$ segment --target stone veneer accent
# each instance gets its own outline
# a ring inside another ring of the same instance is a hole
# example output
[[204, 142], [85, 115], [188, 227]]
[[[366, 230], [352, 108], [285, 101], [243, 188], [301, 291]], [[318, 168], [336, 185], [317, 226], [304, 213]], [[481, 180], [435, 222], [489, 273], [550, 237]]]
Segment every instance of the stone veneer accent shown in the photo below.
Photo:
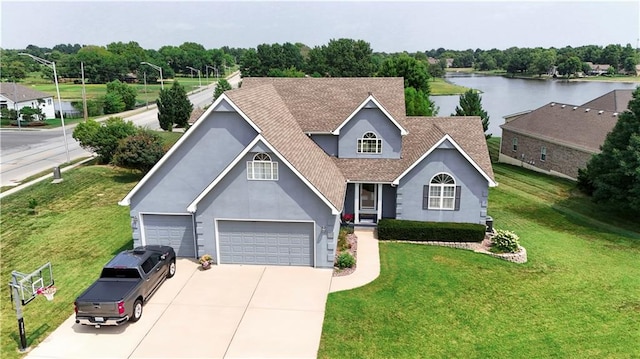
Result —
[[510, 262], [522, 264], [527, 262], [527, 253], [525, 247], [519, 246], [520, 250], [515, 253], [494, 253], [487, 251], [481, 243], [473, 242], [455, 242], [433, 241], [394, 241], [401, 243], [407, 243], [429, 245], [440, 246], [460, 249], [471, 250], [475, 252], [489, 255], [493, 257], [508, 261]]

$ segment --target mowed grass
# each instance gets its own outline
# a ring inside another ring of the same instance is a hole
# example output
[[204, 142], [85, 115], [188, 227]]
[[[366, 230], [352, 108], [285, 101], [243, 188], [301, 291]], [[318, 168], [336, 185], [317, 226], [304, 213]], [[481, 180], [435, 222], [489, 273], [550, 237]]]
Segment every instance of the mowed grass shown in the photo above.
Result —
[[468, 88], [451, 83], [442, 78], [432, 78], [429, 82], [431, 93], [432, 96], [441, 95], [451, 95], [462, 94], [469, 90]]
[[[1, 305], [1, 358], [17, 358], [21, 356], [17, 351], [19, 340], [15, 310], [11, 303], [7, 284], [11, 279], [11, 271], [15, 270], [25, 273], [30, 273], [50, 260], [58, 290], [53, 301], [49, 302], [42, 298], [37, 298], [23, 308], [28, 345], [34, 347], [73, 313], [73, 300], [97, 278], [103, 265], [122, 249], [132, 248], [131, 231], [129, 221], [129, 209], [117, 204], [141, 177], [137, 173], [105, 166], [84, 166], [63, 174], [63, 183], [55, 184], [44, 181], [2, 199], [1, 235], [0, 248], [1, 257], [0, 271], [4, 286]], [[37, 201], [36, 214], [29, 213], [29, 203], [31, 199]]]
[[[516, 231], [528, 253], [528, 263], [518, 265], [468, 251], [412, 244], [380, 242], [381, 276], [372, 283], [359, 289], [329, 294], [319, 354], [321, 358], [640, 358], [640, 224], [637, 219], [620, 217], [598, 207], [576, 192], [572, 182], [535, 173], [513, 166], [493, 164], [499, 186], [490, 190], [489, 213], [494, 219], [496, 227]], [[490, 148], [496, 150], [499, 137], [489, 140]]]

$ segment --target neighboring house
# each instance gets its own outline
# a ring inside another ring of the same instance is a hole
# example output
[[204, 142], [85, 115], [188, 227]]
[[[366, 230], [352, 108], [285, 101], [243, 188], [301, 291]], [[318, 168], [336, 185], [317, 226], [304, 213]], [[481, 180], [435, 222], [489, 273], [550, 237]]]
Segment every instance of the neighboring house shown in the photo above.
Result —
[[598, 153], [607, 135], [616, 124], [618, 114], [626, 109], [632, 97], [632, 90], [615, 90], [579, 106], [557, 103], [550, 103], [532, 111], [523, 112], [505, 117], [505, 124], [501, 125], [502, 133], [499, 161], [525, 167], [541, 172], [572, 179], [577, 178], [579, 168], [584, 168], [593, 154]]
[[353, 214], [355, 224], [376, 223], [380, 218], [477, 223], [486, 223], [488, 187], [496, 186], [480, 117], [406, 117], [405, 112], [403, 78], [244, 78], [242, 88], [226, 92], [217, 99], [174, 146], [119, 204], [130, 206], [134, 245], [159, 243], [172, 245], [180, 256], [193, 257], [209, 253], [220, 263], [295, 265], [331, 268], [333, 264], [342, 214]]
[[46, 118], [55, 118], [55, 114], [53, 96], [16, 83], [10, 83], [2, 82], [0, 85], [0, 108], [6, 108], [18, 111], [24, 107], [39, 108], [41, 109]]
[[607, 64], [594, 64], [590, 62], [585, 62], [589, 65], [590, 69], [590, 72], [589, 70], [588, 75], [598, 75], [607, 74], [609, 69], [611, 66]]

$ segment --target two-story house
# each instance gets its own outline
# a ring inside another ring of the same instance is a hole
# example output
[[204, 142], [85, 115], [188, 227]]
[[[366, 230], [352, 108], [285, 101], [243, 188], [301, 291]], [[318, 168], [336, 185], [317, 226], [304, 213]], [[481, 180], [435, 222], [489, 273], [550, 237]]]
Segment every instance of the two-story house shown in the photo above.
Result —
[[210, 252], [218, 263], [267, 264], [332, 267], [341, 218], [345, 214], [353, 215], [355, 223], [376, 223], [380, 218], [477, 223], [486, 223], [488, 187], [496, 185], [479, 117], [408, 117], [405, 113], [403, 78], [245, 78], [240, 89], [227, 91], [212, 104], [177, 143], [119, 204], [130, 206], [134, 245], [167, 244], [173, 246], [180, 256], [194, 257]]

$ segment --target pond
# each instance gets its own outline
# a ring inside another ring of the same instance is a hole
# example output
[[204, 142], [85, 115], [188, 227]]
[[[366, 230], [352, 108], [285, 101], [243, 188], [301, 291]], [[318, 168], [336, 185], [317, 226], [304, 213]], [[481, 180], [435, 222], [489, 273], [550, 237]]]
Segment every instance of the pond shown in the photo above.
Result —
[[[634, 89], [640, 85], [640, 78], [635, 82], [605, 82], [552, 80], [522, 79], [513, 79], [500, 76], [490, 76], [474, 74], [447, 73], [446, 80], [455, 84], [482, 91], [482, 106], [488, 113], [490, 119], [489, 132], [497, 136], [501, 135], [500, 125], [504, 123], [504, 116], [524, 111], [533, 110], [551, 102], [556, 102], [574, 105], [580, 105], [616, 89]], [[431, 96], [431, 98], [439, 108], [439, 116], [448, 116], [452, 114], [459, 103], [459, 95], [450, 96]]]

